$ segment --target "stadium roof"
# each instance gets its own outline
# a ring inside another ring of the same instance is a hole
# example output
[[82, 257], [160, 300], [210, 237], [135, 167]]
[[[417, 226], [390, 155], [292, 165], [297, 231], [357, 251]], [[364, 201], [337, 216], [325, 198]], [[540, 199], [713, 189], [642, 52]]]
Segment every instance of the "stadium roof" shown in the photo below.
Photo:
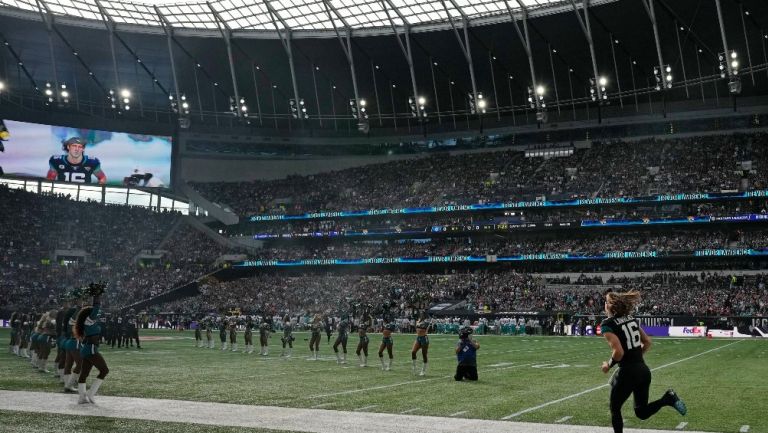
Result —
[[[115, 23], [160, 28], [164, 19], [174, 28], [192, 30], [218, 30], [217, 14], [231, 31], [250, 31], [255, 38], [262, 32], [265, 37], [274, 37], [275, 26], [311, 34], [317, 37], [335, 37], [334, 29], [354, 28], [356, 35], [392, 33], [390, 18], [396, 27], [408, 26], [415, 31], [429, 31], [450, 28], [449, 17], [455, 20], [467, 19], [471, 25], [491, 24], [510, 21], [510, 14], [520, 14], [524, 8], [530, 16], [539, 16], [571, 10], [570, 0], [258, 0], [214, 0], [209, 2], [147, 1], [81, 0], [0, 0], [0, 5], [14, 8], [20, 11], [51, 13], [55, 16], [79, 18], [96, 21], [110, 20]], [[618, 0], [592, 0], [595, 5], [614, 2]]]
[[[73, 97], [67, 111], [110, 117], [107, 90], [127, 87], [135, 96], [129, 116], [152, 120], [169, 112], [170, 93], [186, 95], [196, 121], [231, 121], [230, 102], [236, 93], [245, 99], [259, 127], [287, 129], [291, 118], [290, 99], [297, 95], [306, 101], [310, 122], [318, 129], [350, 128], [349, 101], [357, 94], [367, 100], [372, 126], [406, 128], [412, 115], [408, 101], [416, 81], [417, 94], [425, 96], [430, 130], [470, 128], [468, 95], [473, 91], [473, 79], [489, 104], [485, 125], [535, 122], [535, 111], [525, 102], [532, 82], [545, 88], [549, 123], [595, 118], [595, 104], [590, 104], [590, 80], [595, 74], [589, 44], [570, 1], [519, 0], [420, 0], [305, 0], [219, 0], [182, 5], [129, 3], [122, 0], [0, 0], [0, 39], [6, 46], [0, 53], [0, 78], [6, 86], [0, 96], [20, 104], [41, 103], [46, 83], [65, 83]], [[731, 105], [727, 79], [720, 78], [718, 57], [724, 47], [714, 0], [655, 0], [659, 47], [657, 52], [653, 27], [641, 0], [592, 0], [588, 9], [597, 74], [607, 77], [609, 102], [603, 112], [661, 115], [667, 103], [679, 102], [703, 108]], [[738, 52], [743, 97], [764, 97], [768, 92], [768, 0], [720, 0], [728, 49]], [[394, 22], [413, 24], [411, 39], [413, 76], [403, 52], [402, 27], [398, 39], [380, 16], [384, 3], [390, 6]], [[509, 13], [499, 10], [509, 3], [517, 20], [521, 19], [520, 2], [529, 10], [528, 30], [535, 75]], [[661, 61], [672, 69], [673, 87], [664, 92], [655, 91], [653, 70]], [[344, 22], [354, 29], [350, 39], [357, 89], [353, 84], [349, 61], [332, 25], [343, 33]], [[282, 37], [285, 26], [292, 28], [290, 41], [297, 92], [293, 88], [291, 66]], [[229, 39], [215, 25], [219, 18], [230, 27]], [[164, 18], [174, 27], [169, 37], [160, 24]], [[458, 21], [462, 11], [468, 16], [469, 27]], [[267, 4], [280, 19], [270, 22]], [[471, 67], [463, 50], [471, 46]], [[574, 0], [583, 18], [582, 0]], [[327, 5], [339, 12], [317, 11]], [[452, 31], [452, 23], [465, 35]]]

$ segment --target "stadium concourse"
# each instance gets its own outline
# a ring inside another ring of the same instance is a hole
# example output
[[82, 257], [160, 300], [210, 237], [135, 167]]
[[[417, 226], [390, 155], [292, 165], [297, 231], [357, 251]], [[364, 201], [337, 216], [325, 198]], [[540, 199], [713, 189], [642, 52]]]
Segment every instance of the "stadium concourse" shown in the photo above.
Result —
[[[119, 397], [100, 397], [98, 405], [85, 407], [74, 403], [71, 397], [64, 395], [17, 391], [0, 391], [0, 410], [10, 410], [22, 412], [89, 416], [165, 422], [181, 422], [217, 426], [228, 426], [248, 428], [262, 428], [278, 431], [324, 433], [346, 433], [352, 431], [371, 433], [446, 433], [461, 432], [496, 433], [607, 433], [613, 430], [606, 427], [482, 420], [451, 417], [442, 417], [376, 413], [356, 411], [347, 412], [343, 411], [229, 404]], [[682, 430], [643, 430], [627, 428], [626, 433], [676, 433]], [[8, 433], [14, 432], [13, 426], [6, 426]], [[684, 430], [689, 433], [705, 433], [691, 430]], [[45, 407], [40, 407], [40, 401], [46, 401]]]

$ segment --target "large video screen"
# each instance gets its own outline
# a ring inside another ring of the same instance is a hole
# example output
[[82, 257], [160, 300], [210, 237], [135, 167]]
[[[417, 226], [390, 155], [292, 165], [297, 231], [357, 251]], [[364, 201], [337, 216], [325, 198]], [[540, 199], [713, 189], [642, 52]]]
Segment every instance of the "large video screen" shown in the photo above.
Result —
[[4, 120], [9, 136], [3, 143], [4, 152], [0, 154], [0, 166], [5, 174], [24, 177], [45, 178], [60, 181], [118, 186], [170, 187], [172, 143], [171, 137], [95, 130]]

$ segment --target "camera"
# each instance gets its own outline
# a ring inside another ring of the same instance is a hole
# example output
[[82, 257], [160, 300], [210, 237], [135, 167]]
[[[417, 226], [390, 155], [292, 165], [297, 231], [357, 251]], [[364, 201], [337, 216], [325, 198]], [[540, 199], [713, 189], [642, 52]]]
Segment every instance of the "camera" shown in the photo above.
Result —
[[462, 328], [461, 328], [459, 332], [459, 335], [460, 339], [465, 339], [469, 338], [473, 331], [471, 327], [466, 326]]

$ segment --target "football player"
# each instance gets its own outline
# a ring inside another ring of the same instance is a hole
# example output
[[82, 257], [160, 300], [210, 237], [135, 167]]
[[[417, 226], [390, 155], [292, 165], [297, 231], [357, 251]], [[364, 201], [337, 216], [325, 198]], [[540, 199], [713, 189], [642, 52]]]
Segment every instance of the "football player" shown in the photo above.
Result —
[[611, 349], [611, 359], [603, 362], [601, 368], [606, 374], [616, 363], [620, 366], [611, 379], [610, 408], [612, 425], [615, 433], [623, 433], [623, 420], [621, 408], [630, 395], [634, 394], [634, 410], [637, 417], [643, 420], [648, 419], [665, 406], [671, 406], [683, 416], [687, 411], [685, 404], [672, 389], [667, 390], [661, 399], [648, 403], [651, 380], [651, 373], [642, 356], [651, 348], [651, 340], [643, 330], [632, 314], [636, 306], [640, 301], [640, 293], [634, 289], [626, 293], [608, 292], [605, 296], [605, 311], [608, 317], [601, 323], [601, 330]]
[[62, 148], [67, 154], [51, 156], [49, 160], [49, 170], [46, 177], [50, 180], [84, 183], [93, 183], [93, 176], [97, 178], [99, 184], [106, 184], [107, 180], [105, 173], [101, 170], [100, 161], [96, 158], [89, 158], [84, 152], [86, 145], [86, 141], [79, 137], [72, 137], [62, 142]]

